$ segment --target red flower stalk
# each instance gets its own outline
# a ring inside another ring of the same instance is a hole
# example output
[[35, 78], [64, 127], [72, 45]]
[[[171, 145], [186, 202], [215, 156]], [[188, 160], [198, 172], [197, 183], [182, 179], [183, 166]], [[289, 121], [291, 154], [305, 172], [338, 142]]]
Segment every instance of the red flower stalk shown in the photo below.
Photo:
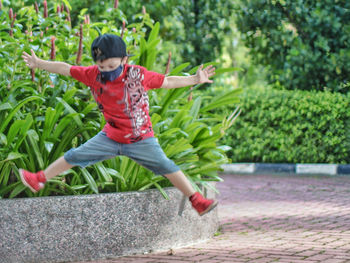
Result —
[[[12, 20], [11, 27], [9, 34], [11, 36], [13, 36], [13, 29], [16, 18], [16, 15], [18, 14], [15, 13]], [[12, 10], [11, 8], [10, 10]]]
[[12, 28], [16, 19], [17, 14], [15, 12], [13, 19], [11, 27], [12, 25]]
[[42, 30], [40, 33], [40, 37], [43, 38], [44, 34], [44, 32]]
[[0, 10], [2, 10], [2, 0], [0, 0]]
[[34, 5], [36, 13], [39, 14], [39, 8], [37, 2], [35, 2]]
[[117, 0], [115, 0], [114, 4], [114, 8], [117, 9], [119, 4], [119, 1]]
[[13, 10], [11, 7], [9, 10], [9, 18], [11, 22], [13, 19]]
[[31, 77], [33, 82], [35, 82], [35, 70], [33, 69], [31, 69]]
[[59, 14], [61, 11], [59, 4], [57, 7], [57, 13]]
[[146, 7], [144, 5], [142, 8], [142, 12], [145, 16], [146, 12]]
[[188, 98], [188, 101], [192, 101], [193, 97], [193, 92], [192, 94], [193, 87], [190, 88], [191, 92]]
[[78, 52], [76, 60], [76, 64], [79, 65], [81, 63], [82, 51], [83, 51], [82, 49], [83, 33], [83, 26], [81, 23], [80, 28], [80, 36], [79, 45]]
[[32, 31], [30, 31], [29, 34], [29, 42], [33, 42], [33, 39], [31, 38], [33, 35]]
[[55, 36], [52, 36], [51, 39], [51, 54], [50, 56], [51, 60], [55, 60], [56, 56], [55, 41], [56, 37], [55, 39]]
[[125, 21], [123, 21], [122, 26], [121, 36], [119, 37], [123, 38], [124, 33], [125, 29]]
[[30, 38], [33, 36], [32, 31], [25, 30], [25, 34], [28, 35], [29, 38], [28, 39], [29, 42], [33, 42], [34, 41]]
[[171, 52], [169, 52], [168, 57], [167, 65], [166, 66], [165, 74], [168, 74], [170, 70], [171, 56], [172, 55]]
[[63, 14], [64, 10], [64, 4], [62, 2], [61, 7], [61, 11]]
[[47, 1], [48, 0], [44, 0], [43, 4], [44, 6], [44, 18], [47, 18], [48, 16]]
[[66, 7], [67, 17], [67, 21], [70, 22], [71, 22], [70, 10], [69, 9], [67, 5]]
[[89, 15], [85, 15], [84, 24], [90, 24], [90, 16]]

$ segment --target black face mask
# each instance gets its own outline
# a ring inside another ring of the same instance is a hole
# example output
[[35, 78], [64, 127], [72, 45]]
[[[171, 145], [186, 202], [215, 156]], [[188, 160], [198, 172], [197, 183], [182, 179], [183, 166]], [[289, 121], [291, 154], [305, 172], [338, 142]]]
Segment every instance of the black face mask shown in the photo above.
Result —
[[123, 66], [121, 64], [120, 66], [115, 69], [116, 70], [110, 71], [100, 71], [101, 73], [102, 79], [106, 81], [113, 81], [120, 76], [123, 70]]

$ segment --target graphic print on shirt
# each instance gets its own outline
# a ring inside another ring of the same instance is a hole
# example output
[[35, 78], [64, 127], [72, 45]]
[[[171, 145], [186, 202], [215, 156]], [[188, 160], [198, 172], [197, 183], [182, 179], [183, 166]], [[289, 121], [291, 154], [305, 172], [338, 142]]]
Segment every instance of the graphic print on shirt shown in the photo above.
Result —
[[124, 96], [123, 100], [125, 104], [125, 114], [128, 115], [132, 123], [132, 128], [133, 134], [129, 134], [124, 137], [129, 137], [133, 136], [132, 139], [136, 141], [142, 137], [139, 137], [151, 131], [151, 127], [148, 126], [149, 120], [148, 121], [149, 100], [147, 92], [144, 89], [142, 82], [144, 78], [144, 75], [140, 68], [134, 67], [130, 67], [128, 70], [125, 82], [124, 89]]
[[[104, 108], [101, 102], [100, 98], [102, 95], [104, 91], [102, 90], [105, 89], [101, 86], [99, 86], [95, 88], [90, 88], [93, 96], [95, 100], [98, 105], [99, 110], [103, 113], [104, 112]], [[99, 73], [95, 81], [102, 83], [100, 74]]]

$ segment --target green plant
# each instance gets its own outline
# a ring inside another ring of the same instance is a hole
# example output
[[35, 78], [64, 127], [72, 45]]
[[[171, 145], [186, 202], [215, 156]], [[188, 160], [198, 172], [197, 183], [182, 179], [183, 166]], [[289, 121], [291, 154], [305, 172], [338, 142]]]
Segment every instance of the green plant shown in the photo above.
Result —
[[[29, 52], [33, 48], [37, 55], [42, 58], [63, 61], [72, 64], [90, 65], [91, 61], [89, 48], [94, 38], [100, 33], [109, 33], [122, 34], [127, 43], [129, 51], [135, 55], [129, 62], [146, 66], [150, 69], [154, 68], [159, 44], [159, 23], [153, 23], [148, 14], [141, 17], [141, 21], [122, 27], [126, 16], [119, 10], [113, 10], [106, 15], [105, 22], [87, 23], [72, 28], [68, 13], [54, 11], [63, 3], [58, 1], [56, 5], [48, 5], [47, 13], [40, 4], [38, 11], [34, 6], [27, 6], [12, 12], [17, 13], [16, 17], [8, 15], [9, 10], [1, 10], [0, 17], [0, 65], [7, 65], [0, 74], [0, 94], [1, 98], [0, 111], [0, 143], [1, 147], [0, 178], [0, 196], [5, 198], [76, 194], [89, 194], [105, 192], [140, 190], [156, 187], [165, 195], [163, 187], [169, 185], [168, 181], [159, 175], [155, 175], [125, 157], [119, 157], [92, 166], [85, 169], [74, 168], [51, 180], [46, 187], [36, 194], [32, 193], [19, 182], [18, 168], [22, 168], [34, 171], [44, 168], [72, 147], [76, 147], [101, 130], [105, 123], [86, 87], [71, 78], [53, 75], [43, 71], [30, 71], [24, 64], [21, 57], [23, 51]], [[199, 93], [193, 92], [194, 100], [188, 103], [189, 87], [180, 89], [152, 91], [150, 95], [152, 108], [151, 113], [155, 131], [165, 152], [183, 169], [197, 188], [197, 183], [209, 187], [207, 182], [220, 180], [217, 174], [220, 164], [227, 162], [225, 152], [227, 148], [217, 146], [217, 142], [232, 123], [233, 115], [228, 119], [208, 113], [211, 109], [236, 102], [239, 90], [230, 91], [223, 97], [214, 97], [202, 107], [203, 101]], [[185, 69], [190, 65], [186, 63], [173, 69], [170, 74], [193, 74], [197, 67], [192, 68], [188, 73]], [[218, 76], [223, 72], [236, 69], [218, 70]], [[84, 9], [80, 16], [84, 16]]]
[[341, 164], [350, 162], [350, 139], [348, 132], [350, 122], [349, 105], [349, 96], [329, 92], [287, 91], [249, 87], [241, 96], [241, 107], [242, 113], [235, 123], [229, 130], [222, 143], [233, 146], [227, 155], [235, 162], [256, 162], [279, 163], [337, 163]]
[[339, 91], [344, 93], [349, 91], [342, 84], [349, 82], [350, 54], [350, 18], [349, 14], [350, 2], [326, 0], [322, 1], [282, 0], [241, 0], [237, 6], [238, 21], [237, 25], [242, 34], [245, 44], [249, 47], [255, 61], [269, 70], [268, 78], [271, 83], [278, 87], [284, 87], [288, 89], [317, 90], [324, 90]]
[[[225, 42], [223, 40], [232, 32], [231, 18], [233, 5], [231, 1], [215, 0], [208, 0], [186, 1], [175, 0], [171, 1], [166, 0], [150, 1], [152, 0], [137, 1], [106, 1], [104, 6], [98, 2], [90, 0], [71, 0], [70, 2], [75, 8], [72, 13], [72, 20], [74, 25], [79, 22], [81, 15], [78, 10], [84, 9], [90, 16], [93, 21], [98, 21], [107, 14], [114, 11], [113, 6], [118, 2], [118, 9], [123, 11], [131, 24], [135, 22], [146, 13], [151, 17], [153, 21], [158, 21], [161, 25], [160, 32], [165, 50], [172, 50], [174, 62], [177, 64], [189, 61], [193, 64], [199, 64], [203, 62], [203, 57], [207, 61], [217, 60], [220, 56]], [[166, 52], [161, 57], [161, 61], [165, 61], [166, 57]]]

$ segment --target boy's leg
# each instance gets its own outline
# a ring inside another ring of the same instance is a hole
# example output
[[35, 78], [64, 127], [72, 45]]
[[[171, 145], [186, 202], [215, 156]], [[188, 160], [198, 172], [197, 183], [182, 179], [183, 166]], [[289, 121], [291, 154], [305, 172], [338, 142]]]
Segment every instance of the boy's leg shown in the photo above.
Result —
[[190, 182], [176, 164], [166, 156], [164, 152], [161, 148], [156, 138], [149, 138], [132, 144], [127, 145], [123, 145], [123, 149], [121, 154], [125, 155], [134, 160], [141, 165], [155, 173], [163, 175], [170, 180], [172, 184], [182, 192], [185, 196], [189, 197], [193, 207], [200, 215], [203, 215], [216, 207], [217, 201], [204, 198], [199, 192], [195, 192]]
[[44, 174], [47, 180], [48, 180], [58, 175], [67, 170], [68, 170], [75, 166], [70, 164], [63, 158], [65, 157], [62, 156], [51, 164], [45, 169]]
[[195, 191], [191, 184], [184, 174], [180, 169], [179, 171], [172, 173], [163, 175], [167, 178], [168, 178], [171, 183], [177, 188], [187, 197], [188, 197], [192, 196], [195, 192]]
[[179, 171], [169, 174], [167, 174], [163, 175], [170, 180], [173, 185], [181, 191], [184, 195], [188, 197], [191, 202], [193, 207], [201, 216], [207, 213], [217, 206], [217, 201], [204, 198], [199, 192], [195, 192], [195, 191], [189, 181], [180, 169]]
[[46, 181], [73, 167], [75, 166], [68, 163], [65, 160], [63, 156], [61, 157], [51, 164], [49, 166], [45, 171], [40, 171], [36, 173], [32, 173], [22, 169], [19, 170], [20, 176], [22, 181], [24, 185], [30, 188], [32, 192], [36, 192], [43, 188]]
[[91, 165], [100, 161], [108, 159], [114, 157], [119, 154], [118, 151], [118, 143], [108, 138], [104, 132], [100, 132], [95, 136], [82, 145], [77, 148], [73, 148], [67, 152], [61, 157], [48, 166], [45, 171], [40, 171], [36, 173], [32, 173], [28, 171], [21, 169], [19, 170], [22, 182], [34, 192], [36, 192], [43, 188], [46, 181], [75, 166], [85, 167]]

